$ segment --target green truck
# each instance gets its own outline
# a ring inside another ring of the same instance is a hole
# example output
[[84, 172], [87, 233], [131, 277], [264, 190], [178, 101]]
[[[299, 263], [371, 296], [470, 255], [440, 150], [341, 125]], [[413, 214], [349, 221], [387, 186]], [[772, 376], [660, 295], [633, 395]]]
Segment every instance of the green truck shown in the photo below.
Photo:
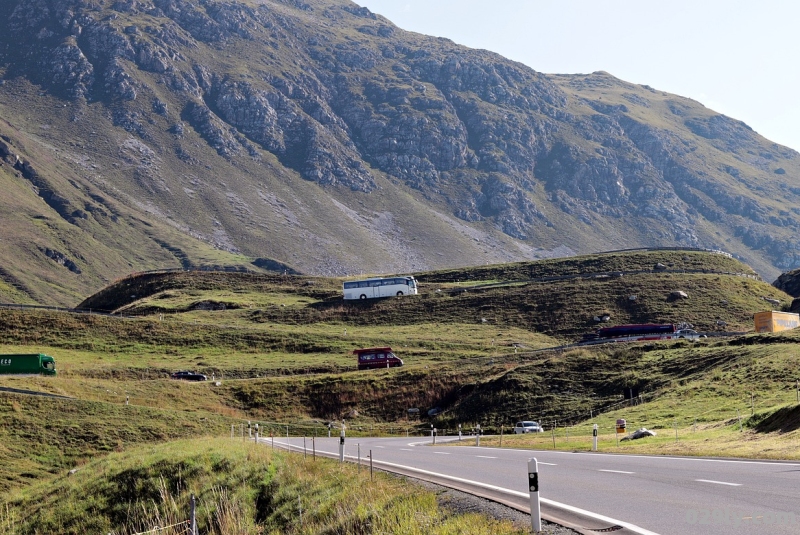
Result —
[[29, 375], [33, 374], [48, 375], [56, 375], [55, 362], [53, 357], [43, 354], [0, 354], [0, 375]]

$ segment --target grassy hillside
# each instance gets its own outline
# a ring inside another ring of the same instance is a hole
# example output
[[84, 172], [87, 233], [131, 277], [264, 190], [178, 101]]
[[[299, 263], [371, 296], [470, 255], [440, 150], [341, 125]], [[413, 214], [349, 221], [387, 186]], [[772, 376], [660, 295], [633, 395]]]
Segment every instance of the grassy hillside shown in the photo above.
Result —
[[422, 533], [438, 534], [461, 533], [519, 535], [527, 531], [506, 521], [498, 521], [475, 514], [452, 511], [442, 497], [380, 473], [371, 478], [367, 471], [320, 458], [313, 460], [231, 440], [195, 440], [176, 441], [166, 445], [136, 448], [82, 464], [74, 474], [61, 473], [46, 483], [34, 485], [23, 494], [11, 496], [0, 513], [0, 527], [9, 535], [44, 532], [81, 535], [87, 533], [131, 534], [151, 529], [155, 526], [171, 526], [158, 532], [173, 535], [185, 534], [192, 495], [196, 496], [198, 532], [214, 535], [240, 534], [353, 533], [365, 530], [392, 533]]

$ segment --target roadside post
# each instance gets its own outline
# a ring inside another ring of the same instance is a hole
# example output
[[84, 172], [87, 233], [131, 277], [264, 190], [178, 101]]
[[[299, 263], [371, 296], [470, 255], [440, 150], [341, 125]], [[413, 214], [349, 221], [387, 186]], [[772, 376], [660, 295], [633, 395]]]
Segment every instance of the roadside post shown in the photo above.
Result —
[[193, 493], [190, 499], [190, 531], [191, 535], [197, 535], [198, 531], [197, 532], [196, 511], [196, 499]]
[[617, 419], [616, 424], [616, 439], [617, 447], [619, 444], [619, 434], [622, 433], [624, 434], [626, 430], [626, 420], [624, 419]]
[[248, 434], [248, 438], [252, 438], [252, 432], [251, 421], [248, 421], [247, 424]]
[[327, 426], [328, 428], [328, 438], [331, 438], [331, 435], [332, 423], [329, 422]]
[[501, 423], [501, 430], [499, 443], [499, 447], [502, 448], [502, 443], [504, 426]]
[[259, 425], [257, 422], [255, 425], [255, 442], [258, 443], [259, 437]]
[[341, 464], [344, 459], [345, 436], [345, 425], [343, 420], [340, 433], [339, 450], [339, 460]]
[[598, 425], [594, 423], [592, 432], [593, 436], [593, 440], [592, 451], [597, 451], [598, 449]]
[[462, 428], [461, 424], [458, 424], [458, 440], [461, 441], [462, 437]]
[[537, 533], [540, 532], [542, 528], [541, 517], [539, 493], [538, 463], [536, 458], [530, 458], [528, 462], [528, 479], [530, 498], [531, 521], [533, 533]]
[[480, 437], [481, 431], [480, 426], [478, 423], [476, 426], [476, 446], [480, 446]]
[[432, 443], [435, 444], [435, 439], [434, 428], [433, 424], [430, 424], [431, 430], [431, 435]]
[[438, 433], [438, 429], [437, 428], [433, 428], [433, 443], [435, 446], [436, 442], [436, 438]]

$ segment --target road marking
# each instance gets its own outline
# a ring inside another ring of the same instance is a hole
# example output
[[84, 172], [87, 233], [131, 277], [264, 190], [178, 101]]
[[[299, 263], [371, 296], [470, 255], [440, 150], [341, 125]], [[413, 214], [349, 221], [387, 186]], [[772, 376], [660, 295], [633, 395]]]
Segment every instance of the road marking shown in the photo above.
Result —
[[716, 484], [731, 486], [742, 486], [742, 484], [726, 482], [711, 480], [699, 479], [697, 479], [694, 481]]
[[604, 472], [614, 473], [625, 474], [635, 474], [635, 472], [626, 471], [610, 470], [600, 469], [597, 471]]
[[[527, 492], [522, 492], [518, 491], [467, 479], [442, 474], [404, 465], [382, 461], [373, 461], [378, 465], [382, 465], [388, 467], [396, 467], [422, 474], [430, 475], [456, 482], [465, 482], [481, 488], [493, 490], [507, 494], [528, 499], [531, 495]], [[630, 531], [639, 535], [658, 535], [657, 533], [627, 522], [555, 501], [540, 497], [540, 502], [562, 509], [585, 515], [598, 520], [622, 526]], [[289, 450], [293, 448], [299, 451], [298, 447], [289, 445], [287, 441], [286, 445]], [[325, 451], [330, 457], [335, 458], [336, 454]], [[354, 456], [344, 456], [350, 460], [354, 460]]]
[[[457, 482], [465, 482], [481, 488], [493, 490], [515, 496], [529, 499], [531, 495], [527, 492], [522, 492], [476, 481], [438, 473], [388, 462], [380, 461], [376, 461], [376, 464], [391, 467], [397, 467], [423, 474], [429, 474], [444, 479]], [[641, 535], [658, 535], [657, 533], [627, 522], [579, 508], [544, 498], [540, 498], [540, 502], [562, 509], [574, 512], [588, 516], [594, 519], [622, 526], [634, 533]]]
[[402, 448], [399, 450], [404, 451], [414, 451], [411, 449]]
[[488, 456], [478, 455], [476, 457], [480, 458], [493, 459], [497, 459], [497, 457], [492, 456]]
[[550, 463], [539, 461], [537, 461], [537, 464], [542, 465], [556, 466], [558, 465], [554, 463]]
[[608, 456], [616, 459], [625, 458], [634, 458], [647, 459], [648, 461], [673, 460], [700, 462], [765, 465], [778, 466], [800, 466], [800, 463], [795, 463], [780, 461], [763, 461], [749, 460], [727, 459], [718, 459], [670, 456], [649, 455], [613, 454], [608, 454], [593, 452], [561, 451], [520, 449], [508, 448], [509, 451], [515, 451], [528, 453], [535, 452], [540, 452], [545, 454], [560, 455], [585, 455], [589, 454], [593, 457], [603, 457]]
[[452, 453], [448, 452], [432, 452], [436, 454], [450, 455]]
[[382, 449], [386, 447], [384, 446], [376, 445], [372, 447], [378, 448], [381, 448]]

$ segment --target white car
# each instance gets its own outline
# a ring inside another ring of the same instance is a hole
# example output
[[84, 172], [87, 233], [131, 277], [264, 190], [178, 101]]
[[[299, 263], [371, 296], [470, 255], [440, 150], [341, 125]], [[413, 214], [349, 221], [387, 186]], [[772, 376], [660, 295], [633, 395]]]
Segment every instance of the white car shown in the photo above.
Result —
[[537, 422], [533, 421], [522, 421], [516, 423], [514, 429], [515, 434], [533, 433], [542, 432], [544, 431], [542, 427]]
[[677, 331], [676, 334], [678, 338], [694, 340], [707, 337], [707, 335], [698, 333], [698, 332], [692, 329], [683, 329]]

